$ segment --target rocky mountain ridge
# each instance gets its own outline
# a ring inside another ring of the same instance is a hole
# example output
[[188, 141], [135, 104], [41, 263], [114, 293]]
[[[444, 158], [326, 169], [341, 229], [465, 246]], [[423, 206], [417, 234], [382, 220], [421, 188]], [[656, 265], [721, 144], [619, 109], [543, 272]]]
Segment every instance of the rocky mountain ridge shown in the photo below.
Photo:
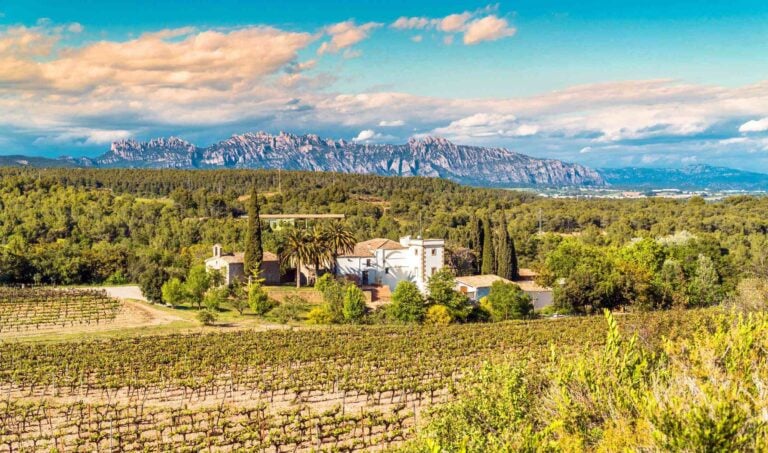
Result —
[[599, 173], [587, 167], [551, 159], [538, 159], [501, 148], [458, 145], [439, 137], [410, 138], [406, 144], [363, 144], [343, 140], [325, 139], [313, 134], [297, 135], [282, 132], [276, 135], [260, 132], [252, 132], [236, 135], [207, 147], [200, 147], [176, 137], [154, 139], [147, 142], [124, 140], [113, 143], [109, 151], [96, 159], [80, 159], [80, 165], [106, 167], [177, 168], [256, 168], [353, 173], [366, 173], [390, 176], [421, 176], [446, 178], [461, 183], [482, 186], [505, 187], [536, 186], [601, 186], [605, 184]]

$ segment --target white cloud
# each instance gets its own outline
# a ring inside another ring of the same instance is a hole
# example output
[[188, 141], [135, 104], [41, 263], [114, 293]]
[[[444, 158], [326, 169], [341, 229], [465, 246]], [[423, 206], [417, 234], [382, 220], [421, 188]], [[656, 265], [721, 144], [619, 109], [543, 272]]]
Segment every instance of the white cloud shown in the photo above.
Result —
[[367, 38], [372, 30], [381, 26], [381, 24], [373, 22], [369, 22], [364, 24], [358, 25], [352, 20], [341, 22], [325, 28], [325, 32], [331, 37], [330, 41], [323, 42], [318, 50], [318, 54], [322, 55], [326, 53], [336, 53], [353, 45], [358, 43]]
[[433, 30], [450, 34], [443, 37], [444, 44], [449, 45], [453, 43], [453, 33], [463, 33], [463, 42], [469, 46], [484, 41], [490, 41], [512, 36], [516, 33], [515, 28], [510, 26], [507, 20], [488, 13], [494, 11], [494, 8], [486, 8], [473, 12], [466, 11], [462, 13], [453, 14], [440, 18], [414, 17], [400, 17], [389, 26], [401, 30]]
[[492, 15], [483, 18], [472, 21], [466, 28], [463, 39], [463, 42], [468, 45], [473, 45], [485, 41], [492, 41], [507, 37], [512, 37], [516, 32], [516, 28], [509, 26], [508, 20]]
[[374, 130], [368, 129], [360, 131], [358, 135], [353, 140], [353, 141], [358, 142], [364, 142], [370, 140], [376, 136], [376, 132]]
[[452, 14], [445, 17], [439, 21], [438, 27], [441, 31], [449, 33], [458, 32], [464, 30], [467, 21], [471, 18], [471, 14], [467, 12], [459, 14]]
[[391, 120], [393, 121], [381, 120], [378, 125], [381, 127], [397, 127], [402, 126], [406, 123], [402, 120]]
[[76, 22], [75, 23], [71, 23], [67, 28], [67, 32], [68, 31], [72, 33], [81, 33], [84, 29], [84, 27], [80, 24]]
[[534, 135], [538, 133], [539, 127], [532, 124], [522, 123], [513, 115], [504, 115], [489, 113], [478, 113], [451, 122], [448, 126], [437, 128], [433, 130], [433, 134], [445, 136], [452, 139], [457, 139], [464, 140], [481, 137], [522, 137]]
[[398, 137], [396, 137], [379, 133], [371, 129], [367, 129], [359, 132], [357, 136], [351, 140], [357, 143], [374, 143], [394, 140]]
[[763, 132], [768, 131], [768, 117], [757, 120], [752, 120], [747, 122], [743, 124], [739, 127], [739, 132], [745, 133], [754, 132]]

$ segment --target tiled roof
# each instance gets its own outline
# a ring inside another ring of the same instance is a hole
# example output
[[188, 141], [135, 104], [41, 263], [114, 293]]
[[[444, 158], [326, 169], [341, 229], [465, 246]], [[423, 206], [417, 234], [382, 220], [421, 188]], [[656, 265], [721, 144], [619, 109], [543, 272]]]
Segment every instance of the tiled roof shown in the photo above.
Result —
[[382, 249], [385, 250], [396, 250], [405, 248], [398, 242], [383, 238], [377, 238], [357, 243], [354, 247], [352, 253], [345, 254], [340, 256], [363, 257], [374, 256], [376, 250]]
[[[229, 254], [222, 254], [220, 258], [226, 262], [230, 264], [239, 264], [244, 262], [244, 253], [240, 252], [236, 252]], [[263, 251], [263, 262], [274, 261], [278, 261], [278, 258], [276, 254], [267, 251]], [[217, 257], [212, 257], [205, 261], [208, 261]]]
[[496, 275], [490, 274], [485, 275], [455, 277], [456, 281], [471, 287], [478, 288], [490, 287], [493, 283], [497, 281], [501, 281], [505, 283], [510, 283], [510, 281], [502, 277]]

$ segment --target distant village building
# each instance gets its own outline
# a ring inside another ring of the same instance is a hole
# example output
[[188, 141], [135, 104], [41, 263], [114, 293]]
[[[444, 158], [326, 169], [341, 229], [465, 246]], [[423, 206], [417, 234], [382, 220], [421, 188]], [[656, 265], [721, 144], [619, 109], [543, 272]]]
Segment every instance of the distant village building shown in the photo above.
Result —
[[444, 264], [444, 239], [424, 239], [407, 236], [400, 238], [399, 242], [382, 238], [373, 239], [356, 244], [353, 252], [337, 257], [336, 263], [337, 274], [353, 279], [362, 285], [386, 285], [393, 291], [400, 281], [412, 281], [424, 293], [426, 293], [427, 283], [430, 277], [443, 268]]
[[[224, 279], [225, 284], [231, 284], [237, 280], [242, 281], [246, 281], [246, 276], [244, 266], [244, 253], [222, 253], [222, 247], [219, 243], [213, 246], [213, 256], [205, 260], [205, 264], [206, 268], [209, 272], [214, 271], [220, 271]], [[281, 280], [279, 259], [276, 255], [270, 252], [264, 251], [261, 267], [261, 276], [266, 284], [278, 284]]]

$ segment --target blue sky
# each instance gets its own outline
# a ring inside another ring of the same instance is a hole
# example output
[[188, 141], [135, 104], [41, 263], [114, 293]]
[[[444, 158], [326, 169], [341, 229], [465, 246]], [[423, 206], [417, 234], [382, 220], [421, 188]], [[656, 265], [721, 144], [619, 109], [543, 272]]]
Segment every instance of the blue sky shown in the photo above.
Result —
[[768, 3], [755, 1], [705, 2], [681, 1], [611, 2], [522, 1], [517, 2], [359, 1], [212, 2], [195, 0], [158, 2], [72, 1], [0, 2], [0, 154], [61, 155], [99, 155], [113, 140], [178, 135], [203, 146], [232, 135], [254, 130], [304, 132], [365, 142], [403, 142], [412, 136], [442, 135], [458, 143], [501, 146], [536, 156], [559, 158], [595, 166], [676, 166], [705, 163], [768, 171]]

